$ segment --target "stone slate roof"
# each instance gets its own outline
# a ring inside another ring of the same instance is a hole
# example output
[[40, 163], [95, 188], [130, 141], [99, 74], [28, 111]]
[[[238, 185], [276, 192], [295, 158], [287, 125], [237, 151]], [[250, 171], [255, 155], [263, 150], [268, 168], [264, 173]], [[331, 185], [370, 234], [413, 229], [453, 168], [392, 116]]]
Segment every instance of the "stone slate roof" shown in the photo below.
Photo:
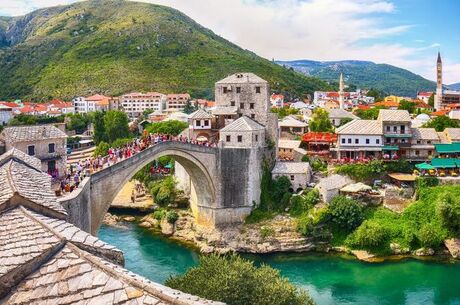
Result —
[[237, 107], [235, 106], [217, 106], [216, 108], [211, 111], [213, 115], [232, 115], [237, 113]]
[[222, 132], [236, 132], [240, 131], [242, 132], [253, 131], [264, 130], [264, 126], [261, 125], [247, 116], [242, 116], [220, 130]]
[[411, 128], [412, 138], [412, 139], [417, 140], [425, 140], [440, 141], [438, 134], [434, 128]]
[[278, 142], [278, 148], [282, 148], [293, 149], [297, 148], [300, 146], [301, 142], [300, 140], [288, 140], [280, 139]]
[[336, 129], [336, 133], [340, 135], [350, 134], [351, 135], [357, 134], [358, 135], [382, 135], [383, 131], [381, 122], [374, 120], [364, 120], [358, 119], [347, 123], [340, 127]]
[[225, 84], [229, 83], [233, 84], [240, 83], [267, 83], [267, 81], [258, 76], [253, 73], [238, 73], [231, 75], [215, 83], [218, 84]]
[[58, 128], [52, 125], [38, 125], [36, 126], [22, 126], [8, 127], [3, 130], [2, 133], [6, 141], [14, 143], [17, 142], [29, 142], [46, 139], [54, 139], [65, 138], [68, 136]]
[[4, 163], [9, 161], [12, 158], [16, 160], [16, 161], [23, 162], [39, 171], [41, 171], [41, 161], [37, 158], [29, 155], [15, 148], [12, 148], [7, 152], [1, 155], [0, 156], [0, 166]]
[[55, 194], [51, 191], [51, 177], [24, 162], [31, 159], [26, 157], [19, 162], [15, 157], [15, 153], [8, 152], [0, 164], [0, 211], [11, 207], [17, 204], [18, 197], [23, 199], [25, 205], [29, 207], [35, 205], [40, 208], [43, 212], [47, 211], [56, 217], [65, 218], [67, 214], [64, 208], [57, 202]]
[[212, 115], [202, 109], [200, 109], [190, 114], [190, 118], [193, 119], [211, 119], [212, 117]]
[[378, 120], [380, 121], [387, 122], [410, 122], [411, 118], [409, 112], [406, 110], [397, 110], [381, 109], [379, 112]]
[[444, 131], [444, 133], [448, 135], [452, 140], [453, 141], [460, 141], [460, 128], [446, 128]]
[[311, 173], [311, 168], [309, 163], [307, 162], [276, 162], [275, 166], [272, 171], [272, 174], [306, 174]]
[[329, 114], [329, 118], [334, 119], [350, 118], [351, 119], [359, 119], [359, 117], [358, 117], [352, 113], [347, 111], [343, 109], [337, 108], [339, 109], [326, 109], [326, 110]]
[[280, 121], [278, 125], [280, 127], [307, 127], [308, 125], [308, 124], [290, 116], [287, 116]]
[[317, 184], [316, 188], [328, 190], [339, 189], [353, 182], [351, 179], [346, 176], [338, 175], [339, 174], [335, 174], [328, 177], [321, 179], [319, 183]]
[[[147, 280], [122, 268], [124, 261], [122, 252], [74, 226], [63, 219], [45, 216], [42, 212], [47, 200], [52, 201], [47, 206], [52, 206], [56, 200], [48, 193], [50, 184], [41, 184], [44, 174], [27, 164], [25, 159], [14, 159], [14, 152], [9, 152], [8, 158], [3, 158], [0, 167], [1, 198], [15, 199], [7, 207], [0, 205], [0, 303], [11, 305], [74, 304], [156, 304], [213, 305], [224, 304], [198, 298]], [[18, 181], [23, 183], [27, 177], [29, 182], [28, 186], [20, 185], [36, 192], [35, 196], [31, 196], [28, 192], [15, 187]], [[28, 198], [23, 198], [20, 194], [26, 194]], [[19, 167], [21, 171], [16, 171], [15, 167]], [[12, 180], [13, 186], [9, 185]]]

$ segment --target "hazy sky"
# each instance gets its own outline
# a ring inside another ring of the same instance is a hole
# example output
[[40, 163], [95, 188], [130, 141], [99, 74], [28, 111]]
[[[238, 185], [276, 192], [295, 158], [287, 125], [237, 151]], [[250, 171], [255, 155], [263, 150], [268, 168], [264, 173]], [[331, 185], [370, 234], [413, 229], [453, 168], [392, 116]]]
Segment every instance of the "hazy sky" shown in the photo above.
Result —
[[[176, 8], [223, 37], [268, 59], [274, 58], [283, 60], [296, 59], [331, 60], [358, 59], [391, 64], [408, 69], [430, 79], [435, 79], [435, 63], [437, 51], [441, 51], [444, 64], [444, 83], [460, 82], [460, 0], [397, 0], [391, 1], [373, 0], [141, 0], [145, 2], [162, 4]], [[78, 0], [0, 0], [0, 15], [21, 15], [38, 8], [59, 4], [71, 3]]]

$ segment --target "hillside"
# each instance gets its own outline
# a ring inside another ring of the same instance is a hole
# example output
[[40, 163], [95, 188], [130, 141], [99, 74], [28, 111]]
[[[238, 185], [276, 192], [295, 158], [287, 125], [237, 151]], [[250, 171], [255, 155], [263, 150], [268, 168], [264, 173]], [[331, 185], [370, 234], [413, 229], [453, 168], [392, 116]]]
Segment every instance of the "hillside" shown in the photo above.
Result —
[[344, 74], [345, 81], [349, 84], [352, 84], [360, 88], [374, 88], [386, 94], [392, 94], [406, 96], [415, 96], [418, 91], [431, 91], [435, 89], [435, 83], [424, 78], [407, 70], [386, 64], [378, 64], [368, 61], [357, 61], [353, 60], [343, 61], [333, 61], [323, 62], [307, 60], [297, 60], [293, 61], [277, 61], [278, 64], [284, 65], [309, 76], [318, 77], [329, 82], [337, 83], [341, 72]]
[[254, 72], [270, 82], [274, 90], [281, 91], [290, 90], [294, 95], [302, 96], [315, 90], [328, 88], [327, 83], [286, 69], [237, 46], [218, 36], [178, 11], [164, 6], [118, 0], [95, 0], [38, 10], [24, 16], [0, 20], [0, 32], [7, 21], [6, 44], [0, 52], [0, 99], [20, 98], [41, 100], [53, 97], [66, 98], [94, 93], [117, 95], [132, 90], [152, 90], [166, 93], [188, 91], [195, 97], [212, 98], [215, 81], [235, 72]]
[[455, 84], [451, 84], [447, 86], [449, 89], [454, 90], [460, 90], [460, 83], [453, 83]]

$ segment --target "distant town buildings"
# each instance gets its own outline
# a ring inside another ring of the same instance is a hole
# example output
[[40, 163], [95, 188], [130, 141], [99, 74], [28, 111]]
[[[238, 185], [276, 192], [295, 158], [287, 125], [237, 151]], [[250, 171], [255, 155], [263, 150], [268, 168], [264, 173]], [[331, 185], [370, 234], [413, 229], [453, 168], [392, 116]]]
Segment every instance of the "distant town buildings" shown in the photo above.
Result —
[[125, 94], [119, 97], [121, 108], [131, 119], [137, 118], [143, 114], [147, 110], [163, 112], [166, 107], [166, 95], [156, 92], [149, 92], [145, 93], [135, 92]]
[[167, 98], [166, 105], [166, 110], [170, 112], [181, 111], [183, 111], [185, 107], [190, 100], [191, 98], [189, 94], [187, 93], [183, 93], [179, 94], [168, 94], [166, 100]]
[[450, 90], [445, 90], [443, 87], [443, 69], [441, 56], [439, 51], [438, 54], [436, 68], [437, 81], [436, 94], [434, 98], [434, 109], [439, 110], [446, 108], [453, 108], [460, 107], [460, 91]]
[[97, 111], [105, 111], [109, 110], [109, 106], [110, 102], [109, 101], [111, 98], [107, 96], [97, 94], [87, 97], [79, 97], [75, 98], [72, 100], [75, 110], [76, 113], [87, 113]]

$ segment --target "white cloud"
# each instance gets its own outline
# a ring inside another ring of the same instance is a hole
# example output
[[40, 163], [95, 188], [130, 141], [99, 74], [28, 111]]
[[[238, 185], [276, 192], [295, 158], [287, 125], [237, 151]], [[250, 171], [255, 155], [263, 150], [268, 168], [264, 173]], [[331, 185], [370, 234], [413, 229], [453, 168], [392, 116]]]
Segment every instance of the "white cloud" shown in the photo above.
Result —
[[[387, 63], [408, 69], [430, 79], [435, 79], [435, 66], [436, 50], [429, 50], [440, 47], [438, 43], [420, 39], [402, 44], [385, 42], [412, 29], [414, 25], [400, 24], [389, 26], [384, 22], [384, 17], [397, 11], [394, 4], [384, 0], [141, 0], [141, 1], [166, 5], [176, 8], [201, 24], [227, 39], [266, 58], [287, 59], [338, 60], [350, 59], [368, 60], [380, 63]], [[77, 0], [0, 0], [0, 12], [7, 12], [11, 15], [23, 14], [34, 8], [73, 2]], [[460, 81], [460, 63], [451, 62], [451, 66], [447, 67], [447, 60], [445, 66], [445, 83]], [[418, 46], [410, 46], [414, 42]]]

